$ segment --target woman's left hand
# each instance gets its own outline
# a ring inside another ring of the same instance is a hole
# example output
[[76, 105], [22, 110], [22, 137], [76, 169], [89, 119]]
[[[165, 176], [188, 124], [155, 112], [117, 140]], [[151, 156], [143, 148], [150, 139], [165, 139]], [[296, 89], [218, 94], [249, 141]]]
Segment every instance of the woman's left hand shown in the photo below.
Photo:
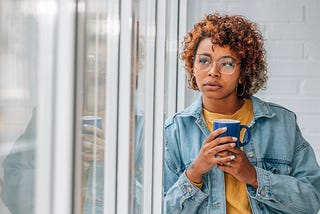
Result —
[[233, 160], [222, 165], [218, 165], [218, 169], [219, 169], [233, 176], [239, 181], [250, 185], [257, 189], [258, 188], [258, 184], [256, 171], [253, 165], [251, 164], [246, 155], [243, 151], [237, 148], [231, 148], [227, 150], [229, 154], [233, 154], [235, 157]]
[[84, 170], [86, 170], [91, 166], [93, 161], [95, 160], [102, 164], [104, 163], [104, 151], [105, 145], [104, 134], [104, 130], [103, 130], [92, 125], [85, 124], [83, 127], [83, 131], [84, 133], [82, 136], [82, 157]]

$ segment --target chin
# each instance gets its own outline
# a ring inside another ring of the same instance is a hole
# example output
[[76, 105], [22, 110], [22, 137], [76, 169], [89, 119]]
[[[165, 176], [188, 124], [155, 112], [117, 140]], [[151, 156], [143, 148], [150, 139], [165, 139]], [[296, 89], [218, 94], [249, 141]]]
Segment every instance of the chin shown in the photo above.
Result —
[[[203, 98], [204, 97], [211, 100], [219, 100], [230, 99], [228, 100], [232, 99], [233, 95], [231, 94], [227, 94], [215, 92], [206, 92], [201, 94], [203, 94]], [[237, 94], [236, 96], [234, 96], [235, 99], [239, 99], [238, 98]]]

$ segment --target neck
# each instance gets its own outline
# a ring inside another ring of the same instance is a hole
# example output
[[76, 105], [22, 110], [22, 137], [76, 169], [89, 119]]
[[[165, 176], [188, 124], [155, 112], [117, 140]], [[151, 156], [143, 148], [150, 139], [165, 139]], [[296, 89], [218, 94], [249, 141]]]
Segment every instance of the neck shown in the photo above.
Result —
[[240, 98], [237, 97], [236, 99], [228, 99], [216, 100], [212, 99], [208, 100], [203, 99], [203, 107], [208, 111], [214, 113], [222, 114], [227, 115], [232, 115], [242, 107], [244, 103], [244, 100]]

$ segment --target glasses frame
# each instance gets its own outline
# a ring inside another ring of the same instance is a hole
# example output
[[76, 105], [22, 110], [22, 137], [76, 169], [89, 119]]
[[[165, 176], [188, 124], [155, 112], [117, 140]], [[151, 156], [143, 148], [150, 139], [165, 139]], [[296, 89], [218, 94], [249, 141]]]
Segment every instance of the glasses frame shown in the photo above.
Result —
[[[216, 63], [217, 69], [220, 74], [232, 75], [235, 71], [236, 69], [236, 65], [241, 64], [241, 62], [237, 62], [237, 61], [234, 57], [230, 56], [223, 56], [218, 59], [219, 60], [214, 61], [211, 59], [211, 55], [205, 54], [195, 54], [194, 60], [193, 62], [194, 68], [200, 71], [201, 72], [206, 72], [210, 71], [213, 67], [213, 64]], [[230, 73], [221, 72], [221, 68], [220, 67], [217, 63], [219, 61], [224, 58], [231, 58], [233, 61], [234, 59], [235, 65], [232, 72]], [[197, 68], [196, 64], [196, 60], [195, 60], [197, 55], [205, 56], [209, 58], [210, 58], [211, 64], [212, 65], [207, 68], [209, 69], [202, 70], [198, 68]]]

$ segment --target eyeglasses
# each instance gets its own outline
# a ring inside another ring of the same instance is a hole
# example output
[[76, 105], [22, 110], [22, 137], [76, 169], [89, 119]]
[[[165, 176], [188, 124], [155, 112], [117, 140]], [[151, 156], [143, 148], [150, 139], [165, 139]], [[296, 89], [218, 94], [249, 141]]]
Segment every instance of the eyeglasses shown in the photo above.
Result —
[[[232, 75], [235, 70], [237, 64], [241, 64], [239, 63], [237, 63], [235, 59], [231, 57], [227, 56], [221, 58], [216, 61], [215, 62], [219, 72], [223, 74], [225, 74]], [[207, 72], [212, 69], [214, 61], [212, 61], [210, 56], [203, 54], [196, 54], [196, 57], [194, 63], [194, 67], [198, 70], [202, 72]]]

